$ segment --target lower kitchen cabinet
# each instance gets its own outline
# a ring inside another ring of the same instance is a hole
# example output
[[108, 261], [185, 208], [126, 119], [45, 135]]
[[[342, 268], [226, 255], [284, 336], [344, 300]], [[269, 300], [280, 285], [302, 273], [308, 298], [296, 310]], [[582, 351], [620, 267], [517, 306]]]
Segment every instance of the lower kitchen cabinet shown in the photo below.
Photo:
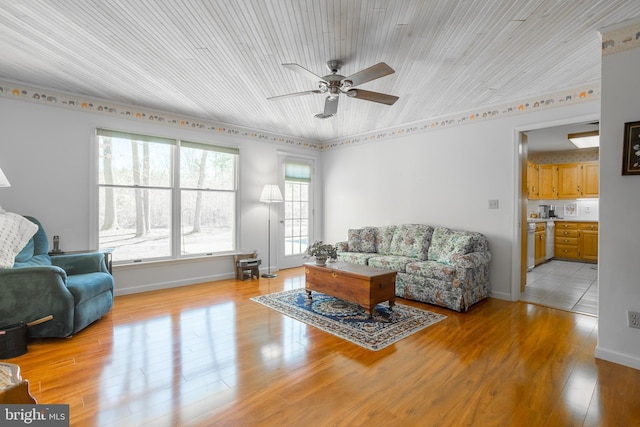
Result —
[[582, 260], [598, 262], [598, 223], [578, 223], [579, 239], [579, 252]]
[[561, 259], [575, 260], [587, 262], [597, 262], [598, 258], [598, 222], [577, 222], [555, 221], [555, 233], [554, 258]]
[[535, 265], [539, 265], [541, 263], [546, 261], [546, 222], [536, 224], [535, 239]]

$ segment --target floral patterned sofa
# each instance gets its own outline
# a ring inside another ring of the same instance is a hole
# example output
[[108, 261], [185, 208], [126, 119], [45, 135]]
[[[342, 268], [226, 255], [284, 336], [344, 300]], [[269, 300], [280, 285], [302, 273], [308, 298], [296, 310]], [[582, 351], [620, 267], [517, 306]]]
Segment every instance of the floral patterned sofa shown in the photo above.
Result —
[[348, 241], [337, 243], [338, 260], [397, 271], [396, 284], [396, 296], [437, 305], [459, 311], [467, 311], [470, 306], [490, 296], [489, 265], [491, 258], [486, 237], [482, 233], [464, 231], [419, 224], [381, 226], [348, 230]]

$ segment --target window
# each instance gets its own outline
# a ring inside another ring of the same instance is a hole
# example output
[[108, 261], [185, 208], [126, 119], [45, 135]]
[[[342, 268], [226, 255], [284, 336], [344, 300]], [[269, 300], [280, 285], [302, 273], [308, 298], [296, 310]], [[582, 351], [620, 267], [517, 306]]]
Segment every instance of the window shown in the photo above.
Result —
[[308, 246], [309, 236], [309, 185], [311, 181], [311, 168], [310, 164], [289, 161], [285, 161], [284, 167], [285, 171], [284, 218], [284, 256], [304, 254]]
[[177, 140], [98, 129], [99, 248], [113, 248], [113, 261], [136, 261], [228, 252], [235, 250], [237, 183], [237, 149]]

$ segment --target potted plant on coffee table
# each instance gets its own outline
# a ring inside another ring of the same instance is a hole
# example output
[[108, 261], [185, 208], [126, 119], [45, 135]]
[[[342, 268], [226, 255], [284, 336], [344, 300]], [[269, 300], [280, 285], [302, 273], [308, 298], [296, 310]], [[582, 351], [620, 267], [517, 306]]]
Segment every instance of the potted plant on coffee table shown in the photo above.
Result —
[[333, 260], [337, 259], [337, 249], [334, 245], [326, 244], [321, 241], [315, 241], [312, 245], [307, 248], [305, 258], [313, 256], [317, 265], [326, 265], [327, 259]]

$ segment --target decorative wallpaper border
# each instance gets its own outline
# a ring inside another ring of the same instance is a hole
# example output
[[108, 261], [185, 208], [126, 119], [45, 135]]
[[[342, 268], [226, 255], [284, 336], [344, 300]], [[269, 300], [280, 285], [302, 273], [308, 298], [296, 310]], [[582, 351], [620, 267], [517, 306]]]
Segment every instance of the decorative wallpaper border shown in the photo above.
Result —
[[40, 104], [96, 113], [139, 121], [150, 121], [167, 126], [194, 129], [249, 139], [315, 150], [321, 149], [321, 144], [314, 141], [307, 141], [291, 137], [225, 124], [174, 115], [164, 112], [160, 112], [142, 108], [123, 105], [87, 97], [59, 93], [54, 91], [31, 87], [20, 84], [0, 81], [0, 97], [23, 100]]
[[602, 55], [604, 56], [636, 48], [640, 46], [640, 22], [633, 23], [629, 22], [629, 25], [621, 28], [617, 28], [609, 31], [609, 32], [601, 32], [602, 42]]
[[398, 126], [364, 134], [322, 142], [304, 140], [241, 127], [173, 115], [169, 113], [155, 111], [74, 95], [64, 94], [14, 83], [0, 82], [0, 97], [15, 99], [46, 105], [119, 117], [139, 121], [150, 121], [167, 126], [194, 129], [264, 142], [268, 142], [313, 150], [328, 150], [388, 139], [411, 134], [420, 133], [519, 114], [600, 99], [600, 85], [596, 84], [583, 88], [564, 91], [556, 94], [503, 105], [495, 107], [485, 107], [474, 112], [459, 113]]
[[600, 99], [600, 84], [595, 84], [585, 88], [570, 90], [547, 96], [495, 107], [489, 107], [480, 111], [450, 115], [436, 119], [430, 119], [401, 126], [348, 138], [342, 138], [325, 142], [322, 146], [323, 150], [333, 149], [390, 138], [416, 133], [420, 133], [487, 120], [547, 109], [596, 100]]

